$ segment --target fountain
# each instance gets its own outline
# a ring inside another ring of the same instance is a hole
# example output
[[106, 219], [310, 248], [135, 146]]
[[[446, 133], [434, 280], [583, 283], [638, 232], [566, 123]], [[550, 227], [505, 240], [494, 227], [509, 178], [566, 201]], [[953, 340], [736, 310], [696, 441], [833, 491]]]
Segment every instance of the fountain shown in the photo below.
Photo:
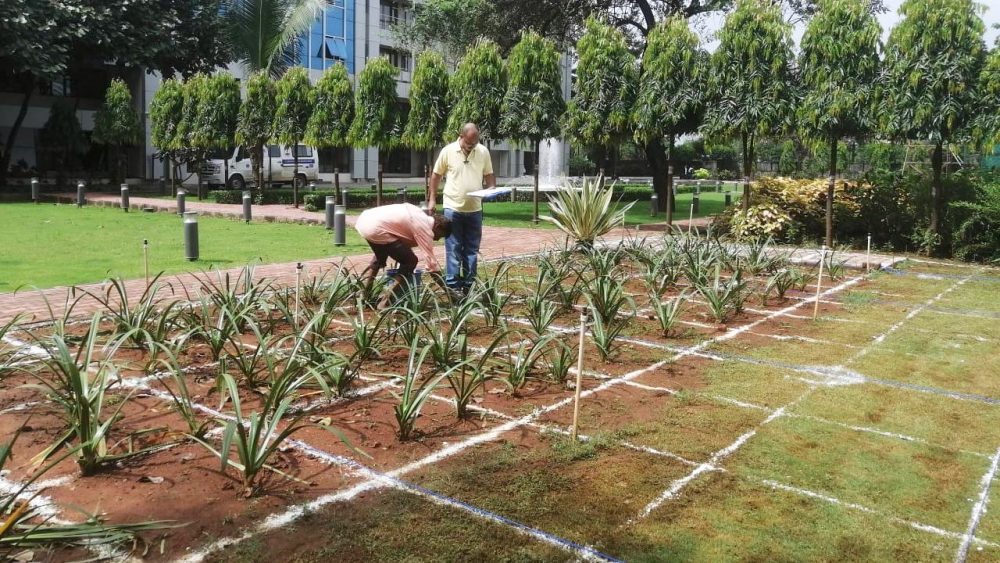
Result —
[[562, 187], [568, 176], [568, 145], [562, 140], [557, 137], [541, 141], [538, 157], [540, 168], [539, 191], [555, 191]]

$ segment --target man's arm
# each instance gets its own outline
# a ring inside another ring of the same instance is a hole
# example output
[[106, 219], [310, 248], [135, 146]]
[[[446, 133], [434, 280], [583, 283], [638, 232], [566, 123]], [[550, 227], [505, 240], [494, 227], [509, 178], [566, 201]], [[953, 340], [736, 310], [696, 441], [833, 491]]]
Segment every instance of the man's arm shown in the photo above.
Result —
[[442, 176], [435, 171], [430, 178], [427, 207], [428, 214], [434, 215], [433, 214], [436, 204], [436, 198], [437, 190], [441, 180]]
[[484, 176], [485, 180], [486, 187], [487, 189], [496, 187], [496, 179], [495, 174], [489, 173]]

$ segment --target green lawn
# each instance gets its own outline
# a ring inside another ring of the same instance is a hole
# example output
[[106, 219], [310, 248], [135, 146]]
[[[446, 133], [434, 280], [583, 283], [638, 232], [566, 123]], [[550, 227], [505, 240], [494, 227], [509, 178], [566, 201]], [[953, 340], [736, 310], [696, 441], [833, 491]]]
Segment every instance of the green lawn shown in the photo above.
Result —
[[[486, 226], [520, 227], [532, 227], [533, 206], [532, 202], [522, 202], [496, 201], [494, 202], [484, 202], [484, 221]], [[659, 214], [655, 217], [650, 217], [650, 204], [647, 200], [635, 203], [626, 215], [626, 224], [631, 225], [665, 222], [665, 216], [662, 205]], [[720, 213], [724, 210], [724, 193], [701, 193], [699, 211], [693, 215], [697, 218], [710, 216]], [[680, 194], [676, 197], [677, 207], [673, 215], [675, 220], [685, 220], [689, 218], [692, 194]], [[543, 216], [548, 214], [548, 206], [544, 194], [539, 202], [539, 214]], [[348, 209], [348, 214], [360, 214], [363, 209]], [[738, 202], [741, 194], [733, 192], [733, 203]], [[550, 228], [556, 228], [551, 223], [543, 221], [540, 225]]]
[[[484, 220], [486, 225], [515, 227], [522, 226], [530, 226], [533, 213], [533, 204], [529, 202], [484, 202]], [[626, 215], [626, 223], [630, 225], [665, 222], [664, 205], [661, 205], [659, 214], [655, 217], [650, 217], [650, 204], [647, 200], [635, 203]], [[705, 217], [720, 213], [725, 209], [723, 193], [701, 193], [699, 211], [694, 217]], [[674, 220], [685, 220], [689, 217], [692, 194], [679, 194], [676, 198], [677, 208], [673, 215]], [[539, 204], [539, 214], [543, 216], [548, 214], [548, 206], [543, 195]], [[733, 203], [738, 202], [738, 194], [733, 193]], [[550, 222], [542, 222], [544, 226], [554, 227]]]
[[93, 207], [78, 209], [72, 205], [2, 204], [0, 208], [0, 222], [5, 228], [0, 264], [0, 292], [10, 292], [21, 286], [32, 286], [40, 288], [100, 281], [109, 276], [135, 278], [143, 276], [143, 239], [149, 239], [150, 271], [174, 273], [207, 269], [211, 266], [238, 267], [251, 262], [273, 263], [320, 258], [326, 256], [366, 253], [369, 248], [353, 229], [348, 229], [347, 246], [333, 247], [332, 235], [321, 226], [260, 222], [247, 225], [240, 221], [206, 217], [199, 218], [200, 260], [193, 262], [185, 260], [182, 223], [173, 213], [124, 213], [117, 209]]

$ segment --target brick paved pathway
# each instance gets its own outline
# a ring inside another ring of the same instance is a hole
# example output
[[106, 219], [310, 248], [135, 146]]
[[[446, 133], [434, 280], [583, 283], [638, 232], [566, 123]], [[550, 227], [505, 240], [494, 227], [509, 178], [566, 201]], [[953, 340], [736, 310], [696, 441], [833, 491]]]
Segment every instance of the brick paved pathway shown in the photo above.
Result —
[[[548, 247], [561, 246], [565, 240], [561, 233], [553, 229], [497, 227], [485, 226], [481, 248], [481, 260], [492, 260], [535, 253]], [[26, 315], [25, 322], [50, 320], [49, 305], [55, 315], [62, 315], [67, 296], [72, 290], [66, 286], [49, 289], [11, 293], [0, 293], [0, 324], [19, 314]], [[281, 205], [254, 206], [254, 219], [307, 223], [322, 223], [325, 217], [321, 214]], [[371, 255], [341, 256], [304, 261], [303, 279], [322, 274], [341, 266], [359, 271], [367, 265]], [[297, 262], [257, 265], [253, 274], [259, 279], [268, 279], [278, 285], [294, 286]], [[187, 209], [210, 215], [230, 217], [241, 217], [241, 206], [190, 201], [186, 205]], [[176, 294], [184, 296], [186, 289], [193, 292], [203, 283], [198, 280], [205, 273], [162, 276], [160, 281], [171, 286]], [[136, 208], [148, 206], [167, 211], [176, 209], [174, 201], [151, 198], [132, 197], [129, 202]], [[83, 297], [73, 311], [74, 317], [91, 316], [101, 305], [93, 298]], [[118, 206], [119, 198], [112, 194], [89, 194], [88, 199], [92, 204]], [[127, 280], [126, 286], [130, 295], [137, 297], [145, 291], [145, 279]], [[814, 263], [819, 259], [816, 251], [796, 251], [795, 262]], [[77, 295], [86, 292], [101, 294], [104, 286], [102, 282], [77, 286]], [[632, 237], [637, 233], [633, 230], [623, 231], [619, 229], [608, 235], [606, 240], [620, 240], [626, 233]], [[888, 257], [872, 255], [873, 267], [891, 264], [892, 260]], [[213, 279], [221, 272], [234, 276], [240, 274], [240, 267], [209, 272]], [[864, 261], [864, 254], [854, 254], [848, 267], [861, 267]], [[443, 265], [444, 257], [444, 244], [437, 243], [435, 256]], [[676, 226], [687, 229], [687, 221], [674, 221]], [[659, 236], [654, 232], [644, 232], [638, 232], [638, 236]], [[695, 220], [695, 228], [702, 227], [706, 220]]]

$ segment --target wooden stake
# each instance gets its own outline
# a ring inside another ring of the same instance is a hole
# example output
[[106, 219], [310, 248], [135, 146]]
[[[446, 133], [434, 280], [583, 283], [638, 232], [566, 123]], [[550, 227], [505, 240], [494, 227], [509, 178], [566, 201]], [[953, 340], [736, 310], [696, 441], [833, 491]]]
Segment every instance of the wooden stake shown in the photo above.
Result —
[[688, 234], [690, 235], [692, 230], [693, 224], [693, 219], [694, 205], [692, 202], [690, 206], [689, 219], [689, 229]]
[[144, 273], [146, 285], [147, 289], [148, 289], [150, 283], [149, 278], [149, 268], [148, 245], [148, 239], [144, 239], [143, 244], [144, 266]]
[[586, 326], [588, 319], [588, 310], [585, 306], [581, 312], [580, 319], [578, 361], [574, 399], [574, 408], [572, 425], [571, 430], [571, 439], [576, 442], [577, 439], [579, 414], [583, 372], [584, 370], [584, 347], [586, 330]]
[[813, 320], [815, 321], [818, 317], [818, 311], [821, 292], [822, 280], [825, 260], [825, 256], [827, 248], [824, 244], [821, 249], [820, 260], [820, 264], [818, 277]]

